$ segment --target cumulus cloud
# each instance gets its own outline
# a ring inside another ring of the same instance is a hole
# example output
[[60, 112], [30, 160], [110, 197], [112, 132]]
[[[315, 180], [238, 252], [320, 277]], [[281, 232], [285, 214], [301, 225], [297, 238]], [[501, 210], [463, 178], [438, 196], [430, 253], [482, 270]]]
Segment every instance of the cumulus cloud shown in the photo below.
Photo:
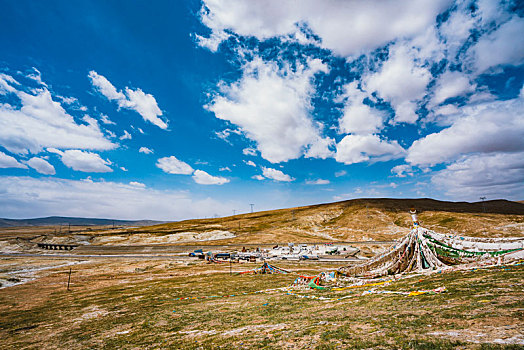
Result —
[[103, 123], [109, 125], [115, 125], [117, 124], [112, 121], [111, 121], [107, 115], [101, 115], [100, 119], [102, 122]]
[[415, 165], [433, 165], [452, 160], [463, 154], [474, 153], [515, 152], [524, 150], [524, 99], [520, 97], [512, 100], [502, 101], [496, 101], [463, 107], [460, 115], [451, 126], [439, 132], [430, 134], [414, 142], [408, 150], [407, 161]]
[[252, 176], [253, 179], [261, 181], [266, 179], [265, 178], [265, 177], [261, 175], [257, 174], [259, 175], [256, 175]]
[[129, 185], [134, 186], [132, 187], [145, 188], [146, 186], [146, 185], [142, 183], [134, 181], [129, 182]]
[[449, 57], [453, 59], [455, 58], [458, 52], [470, 36], [472, 31], [477, 23], [477, 20], [472, 15], [471, 8], [467, 2], [458, 2], [456, 10], [451, 12], [447, 21], [443, 22], [440, 28], [440, 33], [446, 43], [446, 49]]
[[315, 180], [306, 180], [306, 184], [311, 185], [323, 185], [330, 184], [330, 181], [326, 179], [319, 179]]
[[61, 151], [57, 149], [52, 148], [48, 148], [47, 151], [58, 154], [65, 165], [70, 168], [77, 171], [87, 172], [104, 173], [114, 171], [107, 165], [111, 165], [111, 162], [106, 160], [102, 159], [99, 154], [94, 153], [86, 151], [78, 150], [71, 150]]
[[121, 140], [132, 139], [132, 135], [126, 130], [124, 130], [124, 134], [118, 138]]
[[408, 164], [403, 164], [395, 166], [391, 169], [391, 173], [395, 174], [396, 177], [400, 177], [413, 176], [414, 172], [412, 166]]
[[412, 2], [384, 1], [343, 1], [329, 0], [323, 1], [309, 0], [301, 1], [299, 6], [293, 2], [258, 1], [248, 3], [237, 0], [220, 1], [216, 0], [205, 0], [201, 15], [202, 23], [211, 29], [211, 35], [207, 38], [199, 36], [199, 43], [215, 52], [220, 42], [228, 38], [227, 31], [243, 36], [251, 36], [261, 40], [273, 37], [285, 37], [289, 40], [295, 39], [300, 42], [304, 37], [302, 31], [305, 26], [320, 38], [320, 45], [342, 56], [356, 55], [368, 50], [372, 50], [400, 37], [405, 38], [412, 37], [434, 23], [436, 16], [452, 3], [448, 0], [427, 0]]
[[[319, 125], [313, 121], [310, 114], [311, 106], [311, 98], [315, 91], [311, 81], [316, 73], [322, 72], [327, 73], [328, 67], [318, 59], [309, 60], [306, 66], [299, 64], [295, 72], [288, 67], [281, 69], [275, 62], [265, 62], [259, 58], [255, 58], [243, 67], [243, 75], [240, 81], [228, 85], [222, 84], [221, 88], [222, 93], [216, 96], [207, 108], [214, 113], [217, 118], [228, 121], [238, 126], [247, 137], [256, 142], [258, 150], [263, 158], [273, 163], [281, 162], [301, 157], [309, 148], [323, 140]], [[316, 154], [323, 153], [316, 150]]]
[[294, 181], [294, 178], [286, 174], [285, 174], [281, 171], [276, 169], [263, 167], [262, 169], [263, 171], [263, 176], [269, 179], [271, 179], [275, 181], [284, 182], [290, 182]]
[[224, 130], [217, 132], [215, 132], [215, 135], [219, 138], [231, 145], [232, 145], [231, 140], [230, 142], [229, 137], [233, 134], [241, 135], [242, 133], [240, 130], [236, 129], [224, 129]]
[[506, 64], [513, 65], [517, 65], [524, 62], [524, 44], [523, 40], [516, 39], [521, 37], [524, 30], [524, 18], [515, 15], [512, 19], [502, 25], [495, 31], [487, 35], [482, 36], [474, 46], [469, 51], [469, 58], [473, 63], [474, 67], [479, 74], [492, 67]]
[[4, 95], [8, 93], [16, 93], [18, 90], [11, 85], [20, 85], [12, 76], [2, 73], [0, 73], [0, 95]]
[[194, 174], [193, 175], [193, 179], [196, 183], [204, 185], [222, 185], [229, 182], [229, 179], [223, 177], [213, 176], [204, 171], [200, 170], [195, 170]]
[[54, 166], [44, 159], [36, 157], [33, 157], [26, 162], [27, 165], [34, 169], [38, 172], [42, 174], [49, 175], [55, 175], [56, 173]]
[[0, 168], [27, 168], [27, 166], [19, 162], [13, 157], [6, 154], [0, 151]]
[[440, 76], [436, 84], [433, 97], [431, 101], [433, 105], [438, 105], [450, 98], [459, 96], [475, 91], [476, 85], [471, 83], [468, 77], [464, 74], [460, 72], [454, 71], [447, 71]]
[[134, 89], [134, 90], [128, 87], [125, 88], [125, 93], [116, 89], [108, 79], [94, 71], [90, 71], [88, 76], [90, 79], [93, 86], [104, 96], [111, 101], [116, 101], [119, 107], [134, 110], [142, 116], [144, 120], [149, 122], [163, 129], [167, 129], [167, 123], [158, 117], [163, 115], [159, 107], [153, 95], [144, 93], [140, 88]]
[[389, 141], [381, 139], [378, 135], [346, 135], [337, 145], [336, 160], [345, 164], [350, 164], [368, 161], [385, 161], [402, 157], [404, 154], [404, 149], [399, 145], [397, 141]]
[[161, 191], [130, 184], [104, 181], [84, 180], [80, 181], [52, 178], [15, 177], [3, 176], [0, 180], [0, 206], [4, 217], [22, 218], [26, 217], [58, 215], [62, 216], [108, 218], [135, 220], [140, 219], [175, 220], [207, 216], [217, 213], [224, 215], [230, 212], [230, 207], [238, 207], [236, 203], [230, 203], [209, 198], [201, 198], [196, 194], [185, 191]]
[[33, 95], [14, 88], [11, 80], [4, 77], [4, 81], [11, 88], [6, 91], [19, 97], [20, 105], [0, 104], [0, 144], [11, 152], [20, 154], [37, 153], [48, 147], [100, 150], [107, 150], [118, 147], [105, 137], [94, 119], [89, 117], [84, 118], [85, 124], [78, 124], [73, 117], [66, 112], [59, 102], [53, 100], [50, 92], [45, 88], [33, 90]]
[[250, 161], [244, 161], [244, 163], [250, 166], [255, 167], [256, 167], [256, 165], [253, 161], [249, 160]]
[[383, 122], [387, 116], [385, 112], [371, 107], [363, 102], [367, 95], [368, 94], [358, 89], [358, 82], [355, 81], [348, 84], [344, 87], [344, 94], [340, 97], [345, 100], [345, 105], [343, 114], [339, 121], [339, 128], [342, 133], [369, 134], [378, 132], [383, 126]]
[[432, 178], [432, 182], [443, 189], [450, 198], [465, 200], [478, 200], [479, 196], [484, 196], [495, 199], [500, 197], [516, 200], [521, 200], [524, 196], [524, 152], [518, 152], [516, 153], [510, 153], [480, 154], [469, 156], [464, 156], [444, 169], [436, 173]]
[[403, 43], [399, 43], [389, 49], [389, 56], [378, 72], [366, 76], [365, 81], [365, 87], [368, 92], [377, 92], [378, 96], [390, 102], [395, 111], [395, 122], [415, 123], [418, 118], [416, 111], [418, 107], [416, 102], [425, 96], [426, 92], [426, 88], [432, 77], [428, 69], [417, 63], [416, 53]]
[[243, 152], [244, 155], [255, 156], [257, 155], [255, 154], [257, 154], [255, 149], [251, 148], [244, 148], [242, 152]]
[[165, 172], [170, 174], [174, 174], [191, 175], [193, 172], [193, 168], [185, 162], [178, 160], [174, 155], [169, 157], [164, 157], [157, 160], [156, 166], [161, 169]]
[[146, 154], [150, 154], [154, 153], [153, 150], [150, 149], [146, 147], [140, 147], [139, 152], [142, 153]]

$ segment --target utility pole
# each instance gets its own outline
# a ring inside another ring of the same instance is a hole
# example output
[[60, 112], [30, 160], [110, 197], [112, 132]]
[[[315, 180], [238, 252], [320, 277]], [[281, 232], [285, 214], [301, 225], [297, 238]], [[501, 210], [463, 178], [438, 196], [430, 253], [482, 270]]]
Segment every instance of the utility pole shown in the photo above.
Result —
[[485, 202], [486, 197], [484, 196], [480, 197], [480, 198], [482, 202], [483, 211], [484, 213], [486, 212], [485, 205], [484, 200]]
[[233, 216], [237, 215], [236, 214], [236, 210], [234, 208], [233, 212]]
[[253, 213], [254, 204], [249, 204], [251, 207], [251, 213]]
[[72, 269], [70, 268], [69, 274], [67, 287], [67, 291], [71, 290], [69, 288], [70, 284], [71, 276]]

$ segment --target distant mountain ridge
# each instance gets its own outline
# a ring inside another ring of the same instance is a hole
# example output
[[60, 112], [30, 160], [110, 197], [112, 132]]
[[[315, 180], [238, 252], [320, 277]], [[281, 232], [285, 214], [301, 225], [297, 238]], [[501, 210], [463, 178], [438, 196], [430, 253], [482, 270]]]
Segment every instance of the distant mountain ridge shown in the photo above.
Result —
[[123, 226], [146, 226], [166, 223], [166, 221], [144, 220], [118, 220], [94, 218], [70, 217], [49, 216], [49, 217], [22, 219], [14, 219], [0, 218], [0, 227], [29, 226], [45, 226], [64, 225], [87, 226], [104, 226], [108, 225]]

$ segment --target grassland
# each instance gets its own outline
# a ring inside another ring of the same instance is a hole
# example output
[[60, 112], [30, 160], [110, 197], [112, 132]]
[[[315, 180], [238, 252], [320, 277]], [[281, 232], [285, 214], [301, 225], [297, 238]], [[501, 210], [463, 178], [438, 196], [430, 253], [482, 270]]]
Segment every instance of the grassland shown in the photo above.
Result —
[[[254, 294], [242, 294], [290, 285], [298, 274], [313, 274], [337, 267], [333, 265], [284, 263], [278, 265], [293, 271], [288, 275], [229, 275], [229, 264], [206, 264], [202, 262], [114, 259], [110, 261], [87, 261], [73, 266], [71, 291], [66, 290], [68, 268], [45, 270], [34, 281], [0, 290], [0, 335], [3, 349], [33, 348], [37, 349], [76, 348], [127, 349], [161, 348], [192, 349], [259, 349], [303, 348], [308, 349], [373, 348], [382, 349], [521, 349], [524, 341], [524, 265], [412, 277], [381, 288], [385, 290], [409, 291], [444, 286], [449, 290], [444, 294], [411, 296], [375, 294], [360, 296], [363, 288], [337, 292], [329, 291], [301, 290], [297, 294], [330, 297], [353, 296], [343, 300], [332, 302], [300, 298], [278, 290]], [[236, 295], [225, 298], [177, 300], [182, 297], [212, 296]], [[0, 262], [4, 268], [18, 263], [17, 258], [3, 258]], [[253, 268], [253, 263], [232, 266], [237, 271]], [[26, 259], [24, 264], [39, 264], [38, 258]]]
[[[288, 294], [278, 288], [289, 287], [298, 274], [312, 275], [339, 267], [336, 263], [280, 262], [276, 264], [291, 271], [289, 275], [230, 275], [228, 264], [206, 264], [202, 261], [178, 257], [167, 258], [153, 257], [156, 252], [176, 252], [188, 248], [181, 245], [151, 245], [167, 236], [199, 234], [215, 231], [233, 233], [235, 237], [194, 244], [210, 244], [204, 250], [213, 250], [219, 245], [267, 244], [292, 242], [387, 241], [401, 237], [411, 229], [409, 207], [417, 208], [422, 225], [439, 232], [475, 236], [522, 236], [524, 231], [524, 204], [516, 202], [454, 203], [429, 200], [363, 199], [312, 206], [238, 215], [225, 218], [190, 220], [147, 227], [114, 229], [105, 227], [89, 228], [77, 233], [55, 233], [53, 227], [8, 228], [0, 232], [0, 253], [42, 253], [36, 246], [37, 242], [71, 243], [82, 242], [88, 246], [73, 250], [66, 259], [59, 251], [50, 252], [53, 256], [0, 256], [0, 280], [10, 283], [7, 288], [0, 288], [0, 349], [60, 349], [69, 348], [114, 349], [231, 349], [524, 349], [524, 265], [444, 273], [409, 278], [378, 288], [391, 291], [411, 291], [446, 286], [447, 292], [442, 294], [411, 296], [384, 294], [362, 295], [363, 288], [335, 292], [304, 289], [295, 292], [302, 296], [347, 298], [330, 302]], [[362, 249], [361, 255], [370, 256], [387, 247], [376, 242], [353, 244]], [[233, 264], [233, 271], [253, 269], [254, 264]], [[112, 258], [90, 258], [86, 254], [99, 254], [117, 254]], [[150, 254], [149, 258], [130, 258], [130, 252]], [[115, 242], [147, 245], [142, 247], [115, 246]], [[73, 271], [70, 291], [66, 290], [69, 268]], [[203, 296], [220, 296], [213, 298], [199, 298]]]

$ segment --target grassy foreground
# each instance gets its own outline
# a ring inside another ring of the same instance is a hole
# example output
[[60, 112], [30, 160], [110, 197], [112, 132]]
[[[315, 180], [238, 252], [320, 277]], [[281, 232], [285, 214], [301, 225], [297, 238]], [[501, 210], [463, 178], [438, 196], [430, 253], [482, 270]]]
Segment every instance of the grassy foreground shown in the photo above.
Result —
[[[405, 279], [380, 288], [384, 290], [410, 291], [445, 286], [449, 291], [443, 294], [411, 296], [376, 294], [359, 296], [366, 288], [335, 292], [310, 290], [297, 291], [298, 294], [331, 297], [356, 296], [339, 301], [331, 302], [302, 298], [279, 291], [241, 295], [247, 293], [290, 285], [298, 273], [311, 274], [336, 268], [332, 265], [287, 263], [278, 266], [291, 269], [293, 273], [288, 275], [229, 275], [229, 264], [207, 265], [201, 262], [137, 261], [123, 259], [116, 261], [89, 261], [73, 266], [71, 291], [66, 290], [68, 267], [47, 271], [32, 282], [0, 290], [0, 333], [2, 349], [39, 348], [92, 348], [115, 349], [174, 348], [190, 349], [263, 348], [273, 349], [288, 348], [337, 349], [353, 348], [402, 349], [522, 349], [524, 340], [524, 265], [440, 274]], [[184, 300], [175, 300], [182, 297], [217, 296], [235, 294], [231, 297]], [[245, 264], [232, 267], [238, 271], [250, 269], [261, 264]], [[5, 258], [0, 261], [3, 265], [20, 263], [19, 258]]]

